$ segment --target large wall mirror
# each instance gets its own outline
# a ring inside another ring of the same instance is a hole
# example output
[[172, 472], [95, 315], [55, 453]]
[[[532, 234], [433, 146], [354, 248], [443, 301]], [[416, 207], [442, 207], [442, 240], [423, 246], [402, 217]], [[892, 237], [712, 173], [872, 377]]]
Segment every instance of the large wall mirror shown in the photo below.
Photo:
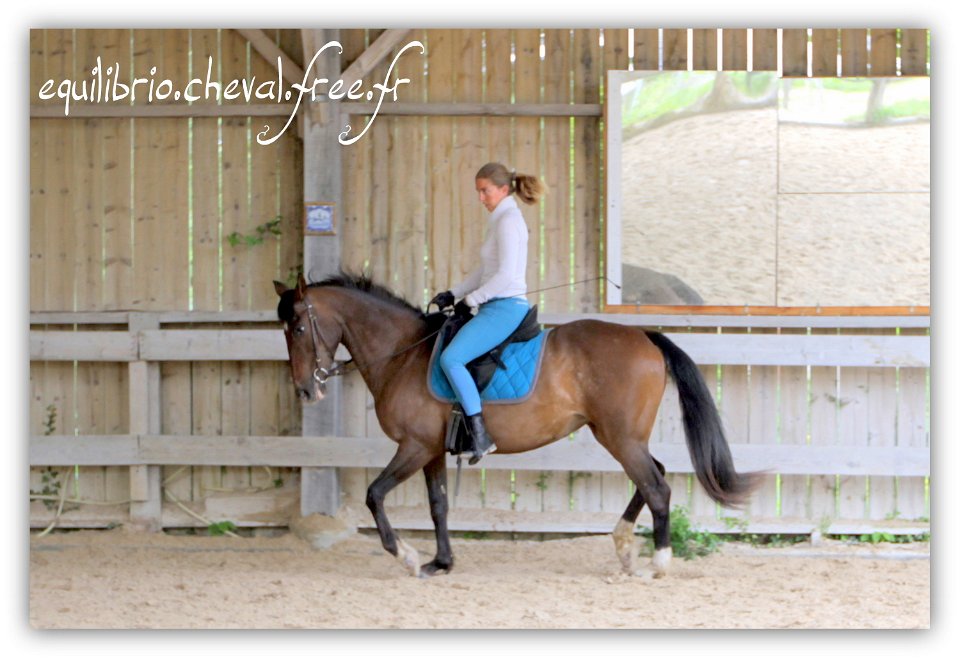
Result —
[[607, 287], [607, 304], [755, 306], [927, 306], [930, 294], [930, 129], [929, 78], [780, 78], [774, 72], [658, 72], [610, 71], [608, 80], [607, 129], [607, 276], [623, 288]]

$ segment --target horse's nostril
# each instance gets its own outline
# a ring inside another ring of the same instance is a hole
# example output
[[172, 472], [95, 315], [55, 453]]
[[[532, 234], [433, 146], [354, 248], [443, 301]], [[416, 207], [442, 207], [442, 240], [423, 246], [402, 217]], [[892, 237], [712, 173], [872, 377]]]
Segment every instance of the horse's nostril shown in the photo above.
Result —
[[307, 389], [303, 388], [297, 388], [297, 394], [298, 398], [302, 401], [309, 401], [311, 398], [311, 393]]

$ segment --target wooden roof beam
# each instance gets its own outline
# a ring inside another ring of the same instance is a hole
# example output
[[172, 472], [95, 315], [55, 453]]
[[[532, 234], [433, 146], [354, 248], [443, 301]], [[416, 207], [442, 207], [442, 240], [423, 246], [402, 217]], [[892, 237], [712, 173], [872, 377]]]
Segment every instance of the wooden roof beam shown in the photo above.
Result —
[[282, 68], [283, 78], [291, 83], [302, 84], [304, 77], [304, 71], [295, 61], [274, 43], [262, 30], [254, 29], [236, 29], [235, 31], [248, 40], [254, 50], [262, 56], [264, 60], [277, 70], [278, 60], [282, 62]]
[[407, 37], [411, 30], [407, 29], [387, 29], [342, 73], [343, 89], [349, 89], [354, 82], [361, 79], [372, 70], [399, 45]]

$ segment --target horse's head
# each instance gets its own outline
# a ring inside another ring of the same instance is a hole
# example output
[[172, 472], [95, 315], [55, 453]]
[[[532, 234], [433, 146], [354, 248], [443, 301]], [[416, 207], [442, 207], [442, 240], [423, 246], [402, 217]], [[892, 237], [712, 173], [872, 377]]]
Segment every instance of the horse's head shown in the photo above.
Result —
[[334, 355], [341, 340], [342, 332], [340, 325], [334, 320], [334, 315], [327, 305], [323, 296], [318, 294], [322, 289], [308, 288], [301, 273], [296, 288], [288, 289], [285, 284], [274, 281], [275, 289], [280, 298], [278, 306], [278, 317], [283, 322], [293, 382], [299, 399], [304, 402], [317, 402], [325, 396], [325, 383], [336, 367]]

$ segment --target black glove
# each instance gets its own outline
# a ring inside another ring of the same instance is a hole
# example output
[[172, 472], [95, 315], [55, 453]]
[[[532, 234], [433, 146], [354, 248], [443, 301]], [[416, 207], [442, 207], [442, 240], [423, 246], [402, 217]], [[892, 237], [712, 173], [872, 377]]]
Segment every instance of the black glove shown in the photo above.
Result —
[[462, 317], [468, 317], [472, 316], [471, 307], [467, 303], [465, 299], [460, 300], [462, 301], [457, 302], [454, 308], [454, 315]]
[[428, 305], [436, 304], [440, 310], [441, 310], [454, 305], [455, 298], [452, 292], [448, 290], [437, 294], [430, 302]]

